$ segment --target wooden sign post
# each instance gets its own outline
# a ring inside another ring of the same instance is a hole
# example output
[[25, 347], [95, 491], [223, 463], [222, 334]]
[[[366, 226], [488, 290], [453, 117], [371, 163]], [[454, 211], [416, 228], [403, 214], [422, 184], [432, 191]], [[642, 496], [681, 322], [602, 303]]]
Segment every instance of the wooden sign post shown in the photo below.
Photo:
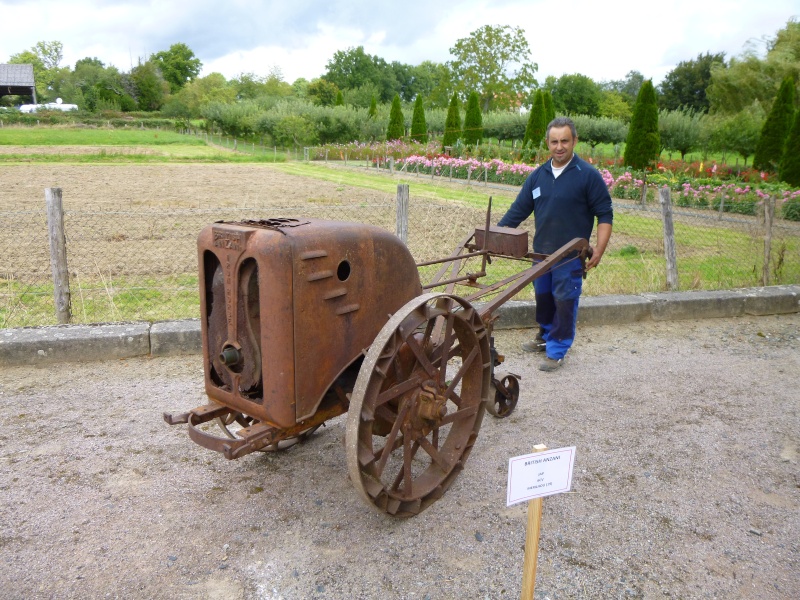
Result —
[[[524, 556], [521, 600], [533, 600], [534, 596], [538, 556], [538, 552], [543, 504], [543, 498], [539, 497], [528, 502], [526, 538]], [[534, 446], [533, 452], [537, 453], [547, 450], [547, 446], [540, 444]]]
[[528, 501], [527, 526], [524, 556], [522, 589], [521, 596], [522, 600], [533, 600], [536, 577], [542, 510], [542, 497], [570, 491], [575, 457], [575, 446], [551, 450], [544, 445], [535, 445], [532, 454], [514, 457], [509, 460], [507, 506]]

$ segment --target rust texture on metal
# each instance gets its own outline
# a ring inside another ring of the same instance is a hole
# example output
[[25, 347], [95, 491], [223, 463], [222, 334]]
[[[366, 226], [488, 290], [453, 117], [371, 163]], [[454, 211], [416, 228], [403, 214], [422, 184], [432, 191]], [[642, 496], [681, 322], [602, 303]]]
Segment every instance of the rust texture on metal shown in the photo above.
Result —
[[[375, 510], [395, 516], [413, 516], [442, 496], [464, 465], [477, 437], [485, 409], [498, 419], [511, 415], [519, 397], [519, 376], [496, 369], [503, 361], [490, 340], [496, 309], [535, 279], [573, 259], [583, 265], [591, 250], [587, 240], [575, 239], [549, 256], [529, 252], [527, 231], [491, 225], [491, 198], [484, 225], [469, 233], [446, 258], [417, 264], [404, 244], [390, 232], [369, 225], [304, 218], [282, 218], [213, 223], [202, 230], [198, 238], [199, 280], [205, 390], [210, 403], [185, 412], [163, 415], [167, 424], [187, 424], [191, 440], [232, 460], [255, 451], [280, 450], [306, 438], [327, 421], [347, 412], [346, 448], [349, 474], [358, 492]], [[482, 282], [495, 256], [521, 262], [519, 272], [488, 285]], [[422, 285], [417, 267], [440, 264], [431, 281]], [[470, 291], [465, 297], [455, 294], [456, 286]], [[221, 430], [215, 434], [208, 428], [213, 424]]]
[[417, 269], [405, 246], [396, 237], [382, 229], [361, 224], [305, 219], [267, 219], [234, 223], [216, 223], [204, 229], [198, 238], [203, 344], [206, 392], [215, 402], [251, 416], [271, 426], [288, 429], [314, 415], [328, 390], [369, 345], [393, 312], [421, 292]]
[[483, 249], [485, 240], [486, 244], [485, 249], [488, 253], [519, 258], [525, 258], [529, 250], [529, 236], [526, 230], [514, 228], [495, 226], [490, 226], [488, 236], [486, 236], [486, 230], [483, 226], [475, 229], [475, 245]]

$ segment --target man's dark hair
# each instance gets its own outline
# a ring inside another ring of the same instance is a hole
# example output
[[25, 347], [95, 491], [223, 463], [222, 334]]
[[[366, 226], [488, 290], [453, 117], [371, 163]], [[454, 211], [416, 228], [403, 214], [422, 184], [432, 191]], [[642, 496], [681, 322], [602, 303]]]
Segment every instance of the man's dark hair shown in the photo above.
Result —
[[577, 134], [575, 124], [570, 118], [566, 117], [557, 117], [551, 121], [548, 125], [546, 130], [546, 134], [545, 138], [549, 140], [549, 134], [550, 130], [554, 127], [559, 128], [567, 126], [570, 128], [573, 139], [577, 139]]

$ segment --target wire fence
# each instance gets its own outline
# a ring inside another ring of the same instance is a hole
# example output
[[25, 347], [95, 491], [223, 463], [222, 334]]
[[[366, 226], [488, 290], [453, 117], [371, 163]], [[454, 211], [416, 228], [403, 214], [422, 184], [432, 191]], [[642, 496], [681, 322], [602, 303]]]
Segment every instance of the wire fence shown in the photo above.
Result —
[[[334, 201], [291, 206], [203, 209], [141, 207], [122, 210], [64, 210], [63, 221], [69, 279], [70, 323], [91, 323], [139, 320], [155, 321], [199, 316], [197, 236], [201, 229], [212, 222], [295, 216], [367, 223], [398, 232], [396, 202], [339, 204]], [[763, 284], [800, 284], [800, 224], [777, 218], [771, 223], [761, 215], [733, 215], [676, 207], [672, 210], [677, 258], [677, 289], [732, 289]], [[60, 320], [54, 307], [58, 287], [54, 284], [47, 209], [0, 212], [0, 328], [56, 324]], [[600, 267], [589, 274], [583, 290], [586, 295], [627, 294], [662, 291], [668, 288], [662, 215], [658, 202], [645, 203], [616, 199], [614, 233]], [[485, 225], [485, 209], [465, 203], [414, 198], [413, 187], [407, 214], [407, 245], [416, 262], [445, 258], [473, 229]], [[517, 261], [496, 258], [489, 268], [490, 279], [499, 280], [522, 269]], [[495, 224], [508, 206], [509, 199], [493, 209]], [[437, 267], [421, 267], [422, 282], [428, 281]], [[532, 298], [529, 288], [518, 295], [520, 299]], [[532, 233], [533, 222], [521, 225]]]

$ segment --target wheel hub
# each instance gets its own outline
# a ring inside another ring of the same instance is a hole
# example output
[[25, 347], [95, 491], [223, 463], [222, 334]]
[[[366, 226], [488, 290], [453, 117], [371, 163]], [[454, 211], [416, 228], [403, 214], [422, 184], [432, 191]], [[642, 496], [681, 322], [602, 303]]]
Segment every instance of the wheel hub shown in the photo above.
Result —
[[445, 390], [440, 388], [432, 381], [428, 381], [422, 385], [418, 398], [417, 413], [421, 419], [429, 421], [438, 422], [447, 414]]

